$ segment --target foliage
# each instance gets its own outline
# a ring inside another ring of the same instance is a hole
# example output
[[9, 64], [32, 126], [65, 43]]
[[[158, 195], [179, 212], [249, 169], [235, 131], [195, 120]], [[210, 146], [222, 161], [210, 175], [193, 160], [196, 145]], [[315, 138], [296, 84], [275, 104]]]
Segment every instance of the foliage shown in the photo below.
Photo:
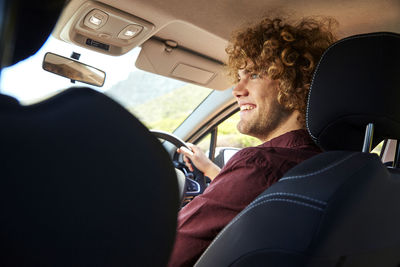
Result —
[[157, 129], [171, 132], [176, 129], [193, 110], [194, 107], [198, 106], [200, 100], [203, 100], [211, 91], [194, 85], [185, 85], [166, 94], [157, 97], [142, 104], [131, 107], [128, 109], [135, 115], [150, 129]]
[[[239, 120], [239, 113], [237, 113], [232, 116], [228, 118], [218, 126], [217, 147], [231, 147], [242, 148], [252, 146], [256, 146], [261, 143], [258, 139], [239, 133], [236, 127]], [[199, 143], [200, 148], [202, 148], [205, 152], [209, 147], [209, 134]]]
[[239, 120], [239, 113], [237, 113], [227, 119], [219, 125], [218, 130], [218, 137], [217, 146], [229, 146], [241, 148], [246, 147], [259, 145], [261, 143], [258, 139], [239, 133], [236, 127]]

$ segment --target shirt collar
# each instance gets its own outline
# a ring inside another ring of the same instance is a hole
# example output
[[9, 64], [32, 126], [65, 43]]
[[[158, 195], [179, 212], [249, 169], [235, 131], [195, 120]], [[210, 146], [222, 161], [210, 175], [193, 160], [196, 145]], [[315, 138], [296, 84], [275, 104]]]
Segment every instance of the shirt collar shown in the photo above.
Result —
[[260, 145], [262, 147], [273, 147], [292, 148], [305, 145], [315, 145], [315, 144], [312, 140], [307, 131], [303, 129], [299, 129], [299, 130], [290, 131], [285, 133], [266, 142]]

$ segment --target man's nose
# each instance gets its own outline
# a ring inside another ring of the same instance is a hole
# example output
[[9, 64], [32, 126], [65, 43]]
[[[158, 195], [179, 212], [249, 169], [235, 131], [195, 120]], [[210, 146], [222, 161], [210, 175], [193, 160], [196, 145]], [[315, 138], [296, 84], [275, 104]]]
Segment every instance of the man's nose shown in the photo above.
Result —
[[241, 80], [233, 89], [232, 93], [234, 97], [239, 98], [243, 96], [247, 96], [248, 94], [247, 83], [243, 80]]

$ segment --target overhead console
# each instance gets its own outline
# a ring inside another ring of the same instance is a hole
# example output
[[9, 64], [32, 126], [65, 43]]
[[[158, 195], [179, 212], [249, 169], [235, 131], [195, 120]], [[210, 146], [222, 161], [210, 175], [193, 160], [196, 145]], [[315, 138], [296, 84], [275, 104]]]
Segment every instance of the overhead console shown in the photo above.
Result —
[[[187, 22], [178, 20], [173, 17], [163, 16], [163, 12], [153, 9], [136, 9], [136, 16], [103, 3], [91, 0], [71, 0], [64, 10], [53, 32], [54, 36], [68, 43], [72, 43], [82, 47], [102, 53], [115, 56], [123, 55], [138, 46], [143, 47], [136, 61], [136, 67], [145, 71], [184, 81], [217, 90], [224, 90], [232, 86], [224, 72], [223, 57], [216, 51], [223, 51], [226, 41]], [[147, 21], [137, 16], [155, 19], [151, 22]], [[154, 16], [158, 11], [161, 16]]]
[[[59, 31], [59, 35], [62, 40], [103, 53], [111, 55], [121, 55], [129, 51], [140, 44], [150, 36], [154, 30], [154, 25], [142, 19], [109, 6], [95, 1], [86, 1], [67, 19]], [[73, 10], [73, 6], [68, 6], [67, 9], [69, 8]]]

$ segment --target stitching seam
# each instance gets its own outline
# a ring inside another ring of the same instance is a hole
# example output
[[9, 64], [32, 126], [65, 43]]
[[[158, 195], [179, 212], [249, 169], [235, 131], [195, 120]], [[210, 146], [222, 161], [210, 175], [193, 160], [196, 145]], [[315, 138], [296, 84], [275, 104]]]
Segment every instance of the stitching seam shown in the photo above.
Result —
[[281, 178], [278, 182], [284, 181], [287, 180], [300, 179], [305, 178], [319, 174], [329, 170], [339, 165], [350, 158], [358, 154], [359, 153], [353, 153], [348, 156], [337, 162], [320, 170], [307, 174], [302, 175], [292, 176]]
[[317, 199], [311, 198], [307, 196], [292, 193], [278, 192], [276, 193], [271, 193], [260, 197], [256, 199], [253, 203], [260, 201], [263, 199], [270, 197], [277, 196], [285, 196], [301, 198], [302, 199], [311, 201], [322, 205], [326, 205], [328, 203]]

